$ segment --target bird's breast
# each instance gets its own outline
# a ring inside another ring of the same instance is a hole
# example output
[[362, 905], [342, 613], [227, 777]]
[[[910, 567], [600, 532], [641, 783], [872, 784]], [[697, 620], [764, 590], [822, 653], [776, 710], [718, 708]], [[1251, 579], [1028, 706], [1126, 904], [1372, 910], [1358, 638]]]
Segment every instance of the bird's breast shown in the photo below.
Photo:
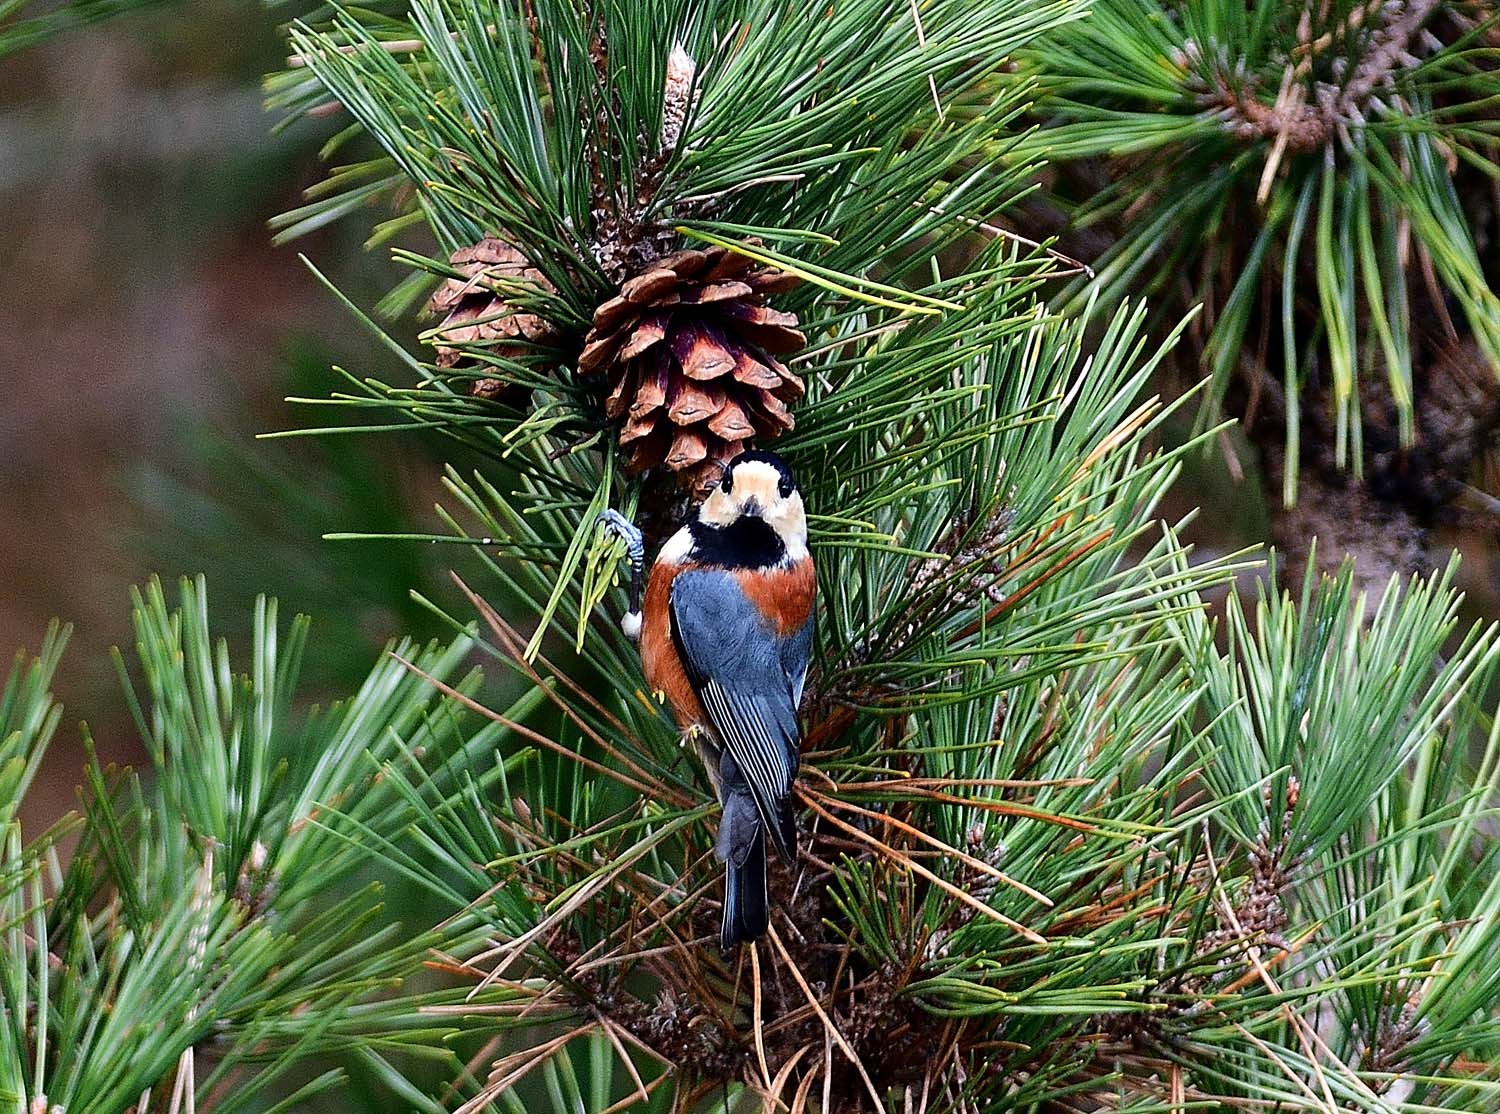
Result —
[[735, 570], [733, 574], [745, 596], [754, 606], [768, 627], [779, 637], [786, 637], [798, 631], [806, 624], [812, 613], [816, 590], [816, 577], [810, 556], [806, 556], [788, 565], [761, 569]]

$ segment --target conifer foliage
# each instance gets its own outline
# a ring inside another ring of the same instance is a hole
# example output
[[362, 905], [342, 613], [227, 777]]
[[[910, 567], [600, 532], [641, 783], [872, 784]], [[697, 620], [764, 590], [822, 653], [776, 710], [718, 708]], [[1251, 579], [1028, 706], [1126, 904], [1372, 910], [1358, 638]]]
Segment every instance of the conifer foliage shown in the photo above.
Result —
[[[1148, 389], [1181, 330], [1153, 338], [1147, 305], [1048, 304], [1070, 262], [997, 225], [1050, 153], [1024, 126], [1033, 93], [1017, 66], [1092, 26], [1076, 0], [405, 0], [328, 12], [289, 27], [289, 68], [268, 80], [272, 101], [293, 117], [338, 115], [337, 167], [279, 227], [289, 237], [380, 204], [391, 214], [374, 232], [405, 272], [375, 316], [345, 305], [386, 343], [400, 375], [345, 374], [337, 430], [404, 427], [449, 435], [478, 466], [447, 471], [439, 539], [468, 558], [450, 599], [422, 602], [455, 628], [451, 647], [394, 646], [349, 700], [305, 717], [289, 700], [306, 629], [259, 608], [247, 674], [210, 637], [202, 584], [185, 583], [175, 610], [155, 584], [136, 600], [139, 669], [122, 671], [153, 769], [146, 780], [90, 766], [80, 817], [27, 843], [4, 812], [0, 1098], [24, 1111], [304, 1108], [354, 1074], [374, 1091], [373, 1109], [623, 1111], [1482, 1110], [1500, 1103], [1500, 877], [1492, 835], [1500, 770], [1495, 631], [1462, 627], [1450, 572], [1361, 597], [1350, 574], [1228, 605], [1218, 627], [1204, 602], [1254, 562], [1192, 559], [1158, 509], [1192, 443], [1171, 445], [1174, 410]], [[795, 468], [808, 506], [821, 601], [796, 792], [801, 855], [773, 868], [771, 930], [756, 943], [721, 951], [713, 795], [618, 628], [625, 552], [598, 517], [617, 508], [661, 537], [689, 507], [707, 466], [745, 444], [771, 441]], [[59, 717], [46, 690], [61, 636], [15, 675], [0, 707], [0, 787], [22, 792]], [[354, 884], [357, 869], [402, 886], [401, 921], [374, 931], [375, 894]]]
[[[1113, 298], [1151, 292], [1170, 313], [1202, 300], [1209, 307], [1191, 345], [1214, 410], [1231, 400], [1272, 452], [1279, 499], [1293, 503], [1304, 458], [1314, 472], [1370, 474], [1378, 494], [1429, 512], [1452, 498], [1495, 423], [1500, 337], [1494, 182], [1500, 169], [1499, 77], [1495, 5], [1434, 0], [1306, 4], [1269, 0], [1096, 0], [1088, 19], [1029, 45], [1021, 70], [1039, 84], [1037, 146], [1055, 166], [1056, 195], [1073, 225], [1098, 235], [1096, 292]], [[1487, 431], [1470, 446], [1458, 420], [1441, 412], [1448, 406], [1465, 411]], [[1467, 371], [1480, 385], [1452, 382]]]
[[[320, 820], [335, 806], [372, 832], [397, 833], [410, 819], [410, 808], [378, 771], [380, 761], [410, 762], [425, 752], [433, 772], [491, 747], [499, 729], [470, 730], [401, 659], [469, 690], [478, 678], [459, 676], [467, 642], [445, 647], [395, 644], [353, 696], [310, 714], [292, 710], [293, 691], [309, 628], [303, 617], [282, 628], [274, 600], [257, 604], [248, 669], [236, 671], [225, 643], [212, 638], [203, 583], [183, 580], [175, 607], [158, 581], [135, 596], [136, 666], [117, 660], [150, 766], [144, 775], [105, 767], [89, 754], [77, 814], [28, 842], [22, 843], [14, 811], [63, 715], [48, 689], [68, 635], [65, 628], [52, 628], [35, 660], [19, 657], [0, 698], [0, 775], [6, 836], [0, 866], [0, 926], [5, 942], [0, 1007], [0, 1097], [9, 1109], [28, 1112], [262, 1109], [267, 1088], [304, 1056], [349, 1045], [350, 1004], [408, 974], [421, 940], [378, 923], [379, 883], [337, 888], [365, 859]], [[298, 1102], [330, 1088], [342, 1075], [332, 1069], [295, 1088]]]

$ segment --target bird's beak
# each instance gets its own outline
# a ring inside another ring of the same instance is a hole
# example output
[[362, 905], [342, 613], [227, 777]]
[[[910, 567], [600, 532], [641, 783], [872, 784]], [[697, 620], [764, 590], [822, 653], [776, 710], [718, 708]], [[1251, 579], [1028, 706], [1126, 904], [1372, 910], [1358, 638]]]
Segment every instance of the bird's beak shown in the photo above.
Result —
[[741, 513], [745, 515], [759, 516], [762, 508], [758, 500], [755, 496], [751, 496], [741, 505]]

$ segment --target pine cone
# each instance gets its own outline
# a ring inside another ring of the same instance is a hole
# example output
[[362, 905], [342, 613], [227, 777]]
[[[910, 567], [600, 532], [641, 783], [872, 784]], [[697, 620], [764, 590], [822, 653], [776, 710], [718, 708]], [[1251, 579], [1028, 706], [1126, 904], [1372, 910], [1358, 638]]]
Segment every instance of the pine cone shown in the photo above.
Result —
[[[445, 279], [428, 302], [429, 313], [445, 318], [434, 334], [437, 366], [444, 368], [466, 367], [466, 353], [454, 346], [515, 339], [546, 343], [557, 338], [557, 329], [541, 316], [512, 308], [507, 301], [518, 282], [528, 282], [549, 293], [556, 289], [513, 245], [490, 235], [476, 244], [453, 253], [449, 263], [465, 277]], [[486, 397], [496, 397], [495, 380], [478, 380], [472, 393]], [[488, 390], [476, 389], [488, 383]]]
[[606, 416], [623, 422], [618, 435], [628, 471], [635, 474], [663, 464], [695, 493], [702, 494], [717, 481], [723, 466], [753, 439], [769, 440], [794, 427], [788, 404], [806, 393], [802, 382], [777, 358], [800, 349], [806, 343], [795, 316], [766, 306], [766, 296], [795, 286], [797, 277], [758, 266], [748, 258], [718, 247], [705, 250], [688, 250], [663, 259], [623, 284], [620, 294], [598, 307], [577, 366], [581, 376], [607, 376]]

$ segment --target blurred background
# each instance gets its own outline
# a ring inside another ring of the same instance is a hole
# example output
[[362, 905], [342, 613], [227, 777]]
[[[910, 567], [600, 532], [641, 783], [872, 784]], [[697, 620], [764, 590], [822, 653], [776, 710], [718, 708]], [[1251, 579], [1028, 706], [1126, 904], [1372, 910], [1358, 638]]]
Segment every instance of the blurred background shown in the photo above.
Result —
[[384, 255], [361, 250], [359, 222], [347, 222], [286, 247], [273, 246], [267, 219], [299, 203], [301, 190], [318, 177], [318, 148], [333, 128], [305, 122], [275, 133], [258, 84], [280, 57], [275, 12], [234, 0], [196, 0], [192, 20], [170, 7], [124, 16], [10, 55], [0, 65], [0, 425], [0, 648], [36, 647], [49, 619], [59, 616], [76, 627], [57, 687], [67, 710], [45, 770], [29, 797], [28, 830], [71, 807], [82, 759], [77, 723], [86, 720], [107, 759], [130, 762], [138, 752], [108, 648], [131, 646], [129, 588], [153, 574], [207, 573], [216, 628], [247, 632], [250, 602], [262, 590], [316, 619], [304, 693], [317, 698], [340, 693], [365, 672], [387, 638], [437, 629], [407, 591], [434, 582], [435, 555], [415, 546], [324, 542], [323, 531], [391, 531], [432, 506], [439, 471], [432, 448], [411, 437], [255, 440], [257, 434], [312, 424], [314, 416], [284, 402], [287, 395], [325, 396], [336, 386], [331, 364], [359, 372], [388, 369], [390, 362], [298, 258], [306, 252], [359, 304], [371, 305], [397, 277]]

